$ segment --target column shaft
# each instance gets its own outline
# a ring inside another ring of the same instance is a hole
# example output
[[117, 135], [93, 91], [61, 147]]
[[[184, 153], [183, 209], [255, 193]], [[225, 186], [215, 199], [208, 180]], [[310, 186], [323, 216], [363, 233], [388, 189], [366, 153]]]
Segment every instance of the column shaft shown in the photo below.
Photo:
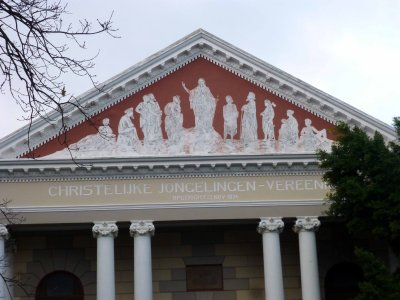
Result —
[[[6, 270], [6, 265], [7, 259], [6, 261], [5, 242], [9, 236], [8, 231], [5, 225], [1, 224], [0, 225], [0, 272], [4, 277]], [[7, 286], [7, 282], [5, 282], [3, 278], [0, 278], [0, 299], [9, 299]]]
[[315, 232], [321, 224], [316, 217], [298, 217], [294, 229], [299, 235], [299, 243], [300, 259], [301, 275], [302, 297], [303, 300], [320, 300], [320, 288], [319, 279], [318, 262], [317, 253]]
[[[9, 240], [6, 242], [5, 255], [5, 274], [6, 278], [14, 278], [14, 267], [15, 249], [16, 251], [15, 244], [15, 240]], [[14, 299], [14, 283], [10, 282], [9, 281], [6, 285], [6, 295], [5, 299], [10, 300]]]
[[97, 300], [115, 300], [115, 277], [114, 254], [114, 239], [117, 235], [118, 229], [114, 222], [95, 222], [95, 225], [93, 227], [93, 234], [97, 239]]
[[266, 299], [283, 300], [284, 298], [283, 280], [281, 259], [280, 242], [279, 235], [283, 228], [284, 224], [281, 218], [262, 218], [259, 224], [258, 232], [262, 234], [263, 246], [264, 270], [265, 294]]
[[130, 228], [130, 232], [134, 239], [134, 300], [153, 300], [152, 277], [151, 237], [154, 233], [154, 226], [151, 221], [132, 221]]
[[134, 280], [135, 299], [152, 299], [152, 273], [151, 250], [151, 238], [149, 234], [140, 236], [140, 234], [134, 238]]

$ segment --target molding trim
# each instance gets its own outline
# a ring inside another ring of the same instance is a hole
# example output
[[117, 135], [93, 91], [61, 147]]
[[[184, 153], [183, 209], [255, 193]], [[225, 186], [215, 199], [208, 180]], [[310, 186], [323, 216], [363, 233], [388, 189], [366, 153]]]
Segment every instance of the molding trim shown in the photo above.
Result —
[[306, 175], [323, 175], [324, 171], [319, 166], [316, 155], [312, 154], [279, 154], [277, 155], [251, 155], [229, 156], [210, 156], [204, 157], [198, 156], [165, 158], [161, 157], [139, 158], [110, 158], [72, 161], [68, 160], [43, 160], [17, 159], [10, 161], [0, 161], [0, 181], [5, 183], [16, 182], [73, 181], [99, 180], [138, 179], [165, 178], [197, 178], [226, 176], [227, 177], [244, 176], [249, 177], [253, 176]]
[[326, 201], [319, 199], [299, 200], [280, 200], [270, 201], [260, 200], [236, 202], [209, 202], [205, 203], [199, 202], [175, 203], [163, 204], [165, 203], [147, 204], [115, 205], [96, 205], [66, 206], [55, 206], [39, 207], [37, 206], [11, 207], [12, 211], [16, 213], [43, 213], [66, 212], [82, 212], [105, 211], [134, 210], [170, 209], [206, 208], [225, 208], [248, 207], [258, 207], [295, 206], [316, 206], [324, 205]]

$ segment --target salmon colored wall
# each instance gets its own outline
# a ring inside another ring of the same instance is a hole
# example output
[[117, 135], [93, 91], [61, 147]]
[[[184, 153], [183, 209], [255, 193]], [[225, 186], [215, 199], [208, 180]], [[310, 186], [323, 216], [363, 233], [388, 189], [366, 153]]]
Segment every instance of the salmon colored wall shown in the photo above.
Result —
[[[214, 122], [214, 127], [223, 137], [223, 115], [222, 110], [225, 103], [225, 96], [231, 95], [239, 111], [244, 104], [249, 91], [255, 92], [256, 98], [258, 132], [259, 140], [264, 137], [262, 129], [262, 119], [260, 114], [264, 109], [264, 100], [267, 98], [276, 103], [274, 125], [275, 123], [275, 135], [277, 138], [282, 118], [287, 118], [286, 113], [288, 109], [294, 110], [294, 116], [297, 120], [299, 124], [299, 130], [304, 127], [304, 118], [311, 118], [313, 126], [319, 130], [324, 128], [328, 129], [332, 127], [332, 124], [322, 119], [255, 85], [204, 59], [199, 58], [148, 87], [131, 96], [119, 103], [92, 118], [92, 122], [98, 126], [101, 125], [102, 118], [110, 118], [110, 126], [115, 134], [117, 134], [118, 122], [123, 115], [125, 109], [131, 107], [135, 108], [142, 100], [143, 95], [150, 93], [154, 94], [162, 110], [167, 103], [172, 101], [173, 95], [179, 95], [181, 98], [181, 106], [184, 117], [184, 127], [189, 128], [194, 127], [194, 115], [189, 106], [189, 96], [182, 86], [182, 82], [185, 82], [187, 88], [192, 89], [197, 86], [197, 82], [199, 78], [204, 78], [214, 97], [219, 99], [217, 104]], [[89, 134], [96, 134], [96, 128], [87, 121], [68, 131], [67, 138], [68, 144], [73, 144]], [[65, 137], [56, 138], [41, 146], [28, 156], [33, 156], [38, 157], [45, 156], [65, 148], [65, 144], [60, 143]], [[143, 135], [139, 125], [139, 114], [135, 112], [135, 118], [134, 122], [140, 139], [143, 139]], [[328, 131], [328, 138], [333, 139], [332, 134]], [[240, 127], [240, 117], [239, 115], [238, 126], [238, 130]], [[239, 131], [234, 139], [239, 139]], [[163, 130], [164, 138], [167, 138], [165, 131]], [[163, 112], [163, 122], [165, 117]]]

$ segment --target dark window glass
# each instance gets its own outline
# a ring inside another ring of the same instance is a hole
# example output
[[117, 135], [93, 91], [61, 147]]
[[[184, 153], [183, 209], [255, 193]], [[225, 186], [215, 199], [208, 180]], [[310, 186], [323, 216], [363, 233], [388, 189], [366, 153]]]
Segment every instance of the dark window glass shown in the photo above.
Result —
[[359, 291], [358, 284], [363, 278], [363, 273], [361, 268], [357, 265], [353, 263], [339, 263], [331, 268], [328, 272], [325, 278], [325, 300], [348, 300], [352, 299], [356, 296]]
[[76, 276], [71, 273], [63, 271], [55, 271], [45, 276], [40, 282], [37, 288], [36, 293], [36, 300], [84, 300], [83, 288], [80, 280]]

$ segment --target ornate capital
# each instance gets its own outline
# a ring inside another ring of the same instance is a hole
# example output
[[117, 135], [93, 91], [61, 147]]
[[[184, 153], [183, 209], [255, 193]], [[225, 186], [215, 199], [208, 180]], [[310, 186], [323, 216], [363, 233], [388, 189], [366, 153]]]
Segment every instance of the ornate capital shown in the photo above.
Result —
[[9, 233], [5, 225], [1, 224], [0, 225], [0, 238], [5, 239], [3, 240], [7, 240], [9, 237]]
[[283, 222], [281, 217], [269, 217], [267, 218], [261, 218], [261, 219], [257, 228], [258, 233], [263, 234], [263, 233], [274, 232], [281, 233], [284, 227], [284, 222]]
[[293, 228], [294, 231], [298, 233], [298, 232], [305, 231], [317, 231], [321, 223], [320, 222], [316, 216], [311, 216], [309, 217], [297, 217], [296, 223], [295, 224]]
[[132, 222], [131, 220], [131, 225], [129, 229], [130, 231], [130, 235], [133, 237], [137, 235], [144, 235], [149, 234], [152, 236], [154, 235], [155, 229], [155, 228], [152, 222], [154, 221], [150, 220], [142, 220], [138, 221], [134, 220]]
[[113, 238], [117, 237], [118, 233], [118, 228], [115, 221], [105, 221], [101, 222], [94, 222], [94, 225], [92, 229], [94, 239], [95, 238], [112, 236]]

